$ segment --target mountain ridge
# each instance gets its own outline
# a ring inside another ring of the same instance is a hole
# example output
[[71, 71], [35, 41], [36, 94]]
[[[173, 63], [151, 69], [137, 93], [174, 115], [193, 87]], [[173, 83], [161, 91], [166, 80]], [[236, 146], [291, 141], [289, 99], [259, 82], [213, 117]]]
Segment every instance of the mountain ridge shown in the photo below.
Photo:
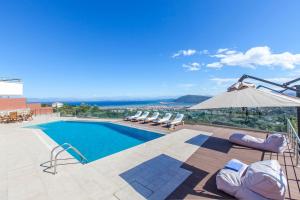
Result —
[[211, 96], [197, 95], [185, 95], [183, 96], [182, 96], [174, 100], [174, 102], [179, 103], [199, 103], [204, 101], [210, 98], [211, 98]]

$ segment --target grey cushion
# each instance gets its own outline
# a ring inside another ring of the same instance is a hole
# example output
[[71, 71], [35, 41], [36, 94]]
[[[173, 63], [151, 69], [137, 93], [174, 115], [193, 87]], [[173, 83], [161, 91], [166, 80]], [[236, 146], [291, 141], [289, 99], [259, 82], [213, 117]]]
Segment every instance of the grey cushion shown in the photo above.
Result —
[[265, 150], [273, 152], [280, 153], [284, 152], [287, 147], [287, 144], [285, 136], [281, 134], [270, 134], [266, 140], [259, 138], [254, 137], [246, 134], [237, 133], [233, 133], [229, 138], [229, 142], [230, 141], [233, 143], [241, 145], [262, 150]]
[[217, 188], [239, 199], [245, 200], [252, 199], [263, 200], [270, 199], [274, 199], [278, 200], [284, 199], [285, 194], [287, 186], [287, 182], [284, 174], [278, 162], [275, 160], [260, 161], [249, 165], [249, 166], [237, 160], [233, 159], [234, 161], [242, 164], [243, 166], [238, 172], [228, 169], [221, 169], [216, 177]]
[[252, 191], [245, 187], [240, 187], [240, 188], [237, 192], [235, 196], [235, 198], [239, 199], [240, 200], [269, 200], [269, 199], [262, 196]]
[[286, 150], [287, 146], [287, 141], [285, 136], [281, 134], [277, 133], [273, 133], [275, 134], [270, 134], [266, 140], [265, 139], [265, 143], [266, 149], [273, 152], [282, 153]]
[[279, 200], [284, 199], [285, 194], [287, 186], [287, 181], [285, 177], [284, 173], [280, 165], [277, 160], [267, 160], [265, 161], [261, 161], [251, 164], [248, 168], [245, 175], [242, 179], [243, 186], [258, 194], [267, 198]]
[[220, 170], [216, 177], [217, 188], [233, 196], [235, 196], [241, 186], [241, 178], [246, 169], [247, 169], [248, 165], [245, 164], [236, 159], [232, 159], [232, 161], [234, 161], [243, 165], [243, 166], [238, 172], [230, 169], [226, 169], [226, 168]]

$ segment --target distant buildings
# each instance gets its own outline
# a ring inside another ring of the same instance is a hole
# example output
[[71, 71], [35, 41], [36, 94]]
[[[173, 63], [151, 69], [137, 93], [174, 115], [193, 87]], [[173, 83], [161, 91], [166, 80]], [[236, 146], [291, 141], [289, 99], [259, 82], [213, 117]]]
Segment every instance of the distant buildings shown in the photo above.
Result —
[[55, 102], [53, 103], [52, 104], [52, 108], [59, 108], [63, 107], [63, 103], [59, 102]]

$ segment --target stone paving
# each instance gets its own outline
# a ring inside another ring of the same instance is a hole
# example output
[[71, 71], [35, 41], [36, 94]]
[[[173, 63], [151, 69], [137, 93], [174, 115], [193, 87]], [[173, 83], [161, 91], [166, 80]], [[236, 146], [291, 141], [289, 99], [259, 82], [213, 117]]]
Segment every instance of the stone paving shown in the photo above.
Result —
[[[50, 159], [50, 150], [57, 144], [41, 131], [36, 129], [22, 128], [30, 125], [66, 119], [53, 116], [42, 116], [30, 122], [19, 123], [15, 124], [0, 124], [0, 156], [2, 163], [0, 166], [0, 200], [45, 199], [74, 199], [89, 199], [93, 200], [100, 199], [164, 199], [192, 173], [180, 167], [199, 147], [187, 141], [200, 135], [210, 136], [212, 133], [187, 129], [183, 129], [173, 132], [162, 137], [106, 157], [84, 165], [78, 163], [74, 164], [59, 165], [57, 169], [58, 173], [54, 175], [44, 172], [40, 165]], [[64, 153], [62, 157], [73, 159], [70, 154]], [[68, 163], [71, 160], [60, 160], [61, 164]]]

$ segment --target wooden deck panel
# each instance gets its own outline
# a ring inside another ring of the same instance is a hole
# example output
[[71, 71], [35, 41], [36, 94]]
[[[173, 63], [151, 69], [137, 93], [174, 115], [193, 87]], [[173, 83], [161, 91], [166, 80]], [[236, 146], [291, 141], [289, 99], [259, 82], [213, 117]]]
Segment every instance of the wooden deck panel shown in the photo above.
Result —
[[[286, 193], [286, 199], [300, 199], [300, 192], [299, 188], [300, 183], [299, 179], [300, 173], [300, 169], [297, 167], [295, 167], [295, 160], [292, 153], [288, 150], [282, 155], [275, 153], [265, 152], [248, 148], [241, 147], [236, 145], [226, 144], [225, 142], [221, 145], [227, 145], [225, 149], [231, 148], [228, 152], [221, 156], [220, 153], [216, 153], [214, 149], [208, 150], [204, 150], [201, 146], [186, 162], [186, 163], [195, 167], [198, 169], [203, 169], [207, 172], [207, 176], [199, 180], [198, 184], [193, 189], [188, 187], [185, 182], [174, 191], [168, 198], [171, 199], [183, 198], [186, 199], [216, 199], [221, 198], [228, 199], [233, 198], [217, 190], [215, 181], [215, 177], [218, 170], [222, 168], [227, 161], [233, 158], [238, 159], [247, 164], [261, 160], [265, 160], [274, 159], [278, 160], [282, 167], [286, 175], [288, 182], [288, 189]], [[235, 130], [220, 130], [219, 128], [215, 128], [213, 136], [222, 138], [226, 140], [229, 136]], [[254, 136], [259, 136], [262, 138], [266, 135], [263, 133], [247, 132]], [[200, 193], [196, 193], [191, 190], [195, 190], [201, 191]], [[210, 144], [213, 145], [219, 145], [218, 143]], [[193, 179], [191, 174], [189, 178]], [[202, 162], [198, 161], [201, 160]]]
[[[205, 198], [210, 199], [218, 199], [222, 198], [231, 199], [232, 197], [220, 191], [216, 187], [216, 175], [221, 168], [231, 159], [234, 158], [238, 159], [247, 164], [263, 159], [263, 152], [256, 150], [231, 144], [228, 140], [228, 138], [232, 132], [237, 132], [236, 130], [217, 127], [204, 127], [204, 125], [202, 130], [214, 133], [212, 136], [213, 139], [209, 139], [188, 159], [182, 167], [188, 169], [186, 165], [195, 167], [195, 171], [200, 170], [202, 174], [206, 174], [206, 176], [200, 177], [193, 174], [168, 197], [168, 199], [201, 199]], [[261, 133], [253, 132], [246, 132], [256, 136], [261, 136]], [[186, 183], [192, 182], [196, 182], [195, 180], [199, 181], [192, 187]], [[200, 128], [199, 126], [196, 128]]]
[[[233, 158], [235, 158], [247, 164], [262, 160], [267, 160], [274, 159], [278, 160], [281, 165], [283, 170], [286, 174], [288, 182], [288, 189], [286, 193], [286, 199], [300, 199], [300, 168], [295, 166], [295, 160], [291, 151], [287, 150], [284, 154], [280, 155], [275, 153], [267, 152], [231, 144], [228, 140], [231, 133], [238, 132], [246, 133], [256, 137], [265, 138], [267, 133], [242, 130], [220, 127], [200, 125], [185, 125], [184, 127], [180, 126], [176, 130], [184, 128], [214, 133], [201, 147], [199, 147], [192, 155], [181, 167], [193, 172], [175, 191], [169, 195], [168, 199], [231, 199], [234, 198], [220, 191], [216, 187], [216, 175], [220, 169], [224, 166], [226, 162]], [[139, 124], [137, 125], [153, 129], [151, 125], [147, 124]], [[166, 131], [166, 128], [159, 126], [154, 126], [156, 130], [162, 130]]]

